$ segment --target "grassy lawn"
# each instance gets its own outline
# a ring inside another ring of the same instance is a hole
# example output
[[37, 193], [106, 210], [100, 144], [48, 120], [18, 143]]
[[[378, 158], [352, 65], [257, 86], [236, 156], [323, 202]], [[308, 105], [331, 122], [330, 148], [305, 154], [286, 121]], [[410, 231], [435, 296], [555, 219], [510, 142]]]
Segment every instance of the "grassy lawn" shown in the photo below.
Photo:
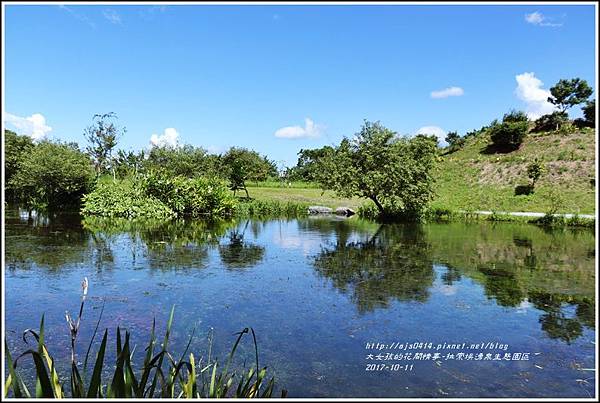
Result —
[[[292, 187], [288, 188], [280, 187], [269, 187], [265, 186], [257, 187], [256, 186], [250, 187], [249, 185], [248, 190], [250, 197], [260, 200], [275, 200], [283, 202], [291, 201], [323, 206], [334, 208], [339, 207], [348, 207], [356, 209], [363, 203], [363, 200], [356, 198], [349, 199], [336, 197], [333, 191], [323, 191], [317, 188], [306, 188]], [[238, 195], [244, 195], [243, 191], [238, 193]]]

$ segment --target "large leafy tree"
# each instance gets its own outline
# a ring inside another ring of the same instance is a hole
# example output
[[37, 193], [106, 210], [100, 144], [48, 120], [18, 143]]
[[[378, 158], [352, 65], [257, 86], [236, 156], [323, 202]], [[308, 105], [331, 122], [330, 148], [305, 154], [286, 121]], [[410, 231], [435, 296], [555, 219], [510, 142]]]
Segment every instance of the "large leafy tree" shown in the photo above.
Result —
[[595, 100], [592, 100], [587, 102], [585, 106], [582, 109], [584, 116], [586, 124], [590, 127], [595, 127]]
[[230, 189], [235, 193], [239, 190], [244, 190], [248, 198], [249, 196], [246, 186], [246, 181], [261, 181], [277, 175], [277, 168], [274, 162], [269, 160], [255, 151], [237, 147], [232, 147], [220, 158], [230, 184]]
[[319, 164], [321, 160], [332, 153], [333, 147], [329, 146], [325, 146], [321, 148], [311, 149], [301, 149], [298, 153], [298, 160], [296, 165], [290, 171], [288, 175], [291, 180], [315, 181], [318, 175], [320, 168]]
[[560, 79], [558, 83], [550, 89], [551, 96], [548, 99], [549, 102], [557, 106], [561, 112], [565, 112], [572, 107], [587, 101], [593, 92], [592, 88], [588, 85], [587, 81], [579, 78], [575, 78], [573, 79]]
[[15, 193], [15, 188], [12, 179], [20, 170], [24, 160], [34, 147], [33, 141], [29, 136], [19, 135], [14, 132], [9, 130], [5, 130], [4, 143], [5, 161], [4, 159], [5, 173], [5, 187], [7, 199], [13, 199], [17, 196]]
[[168, 146], [154, 147], [148, 152], [148, 157], [143, 164], [146, 169], [160, 170], [174, 176], [180, 175], [190, 178], [214, 173], [215, 169], [214, 164], [205, 148], [186, 145], [180, 146]]
[[328, 157], [323, 159], [318, 180], [323, 187], [333, 190], [342, 197], [356, 196], [372, 200], [382, 216], [397, 215], [407, 219], [415, 219], [421, 216], [433, 196], [433, 179], [432, 170], [437, 154], [437, 139], [433, 136], [419, 135], [411, 139], [398, 137], [396, 133], [377, 122], [365, 121], [361, 129], [352, 139], [344, 138]]
[[97, 176], [112, 169], [113, 177], [116, 175], [115, 168], [115, 164], [112, 157], [112, 153], [117, 144], [119, 138], [126, 132], [125, 128], [116, 127], [115, 121], [117, 117], [115, 113], [111, 112], [104, 114], [98, 114], [94, 115], [92, 124], [84, 130], [84, 136], [89, 143], [86, 150], [93, 160]]
[[75, 206], [79, 204], [83, 195], [89, 191], [93, 185], [94, 173], [92, 162], [87, 154], [81, 152], [75, 143], [57, 143], [49, 141], [42, 141], [33, 148], [23, 160], [20, 169], [14, 176], [11, 181], [20, 196], [23, 203], [33, 207], [54, 207]]

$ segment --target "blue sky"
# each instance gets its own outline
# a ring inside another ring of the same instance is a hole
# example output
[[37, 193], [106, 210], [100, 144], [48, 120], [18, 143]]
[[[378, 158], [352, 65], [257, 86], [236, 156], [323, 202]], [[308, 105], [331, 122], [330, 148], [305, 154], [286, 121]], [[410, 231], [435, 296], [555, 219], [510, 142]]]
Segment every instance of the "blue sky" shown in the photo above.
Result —
[[[582, 77], [595, 88], [595, 11], [593, 5], [482, 5], [288, 6], [276, 5], [212, 6], [192, 4], [163, 6], [123, 5], [55, 6], [5, 5], [5, 126], [27, 134], [84, 143], [83, 132], [95, 113], [115, 112], [127, 130], [119, 148], [137, 150], [149, 147], [152, 134], [157, 145], [171, 142], [188, 143], [220, 153], [232, 145], [252, 148], [283, 164], [294, 165], [298, 149], [329, 145], [358, 131], [364, 119], [375, 120], [405, 136], [418, 132], [467, 131], [483, 126], [512, 108], [525, 110], [533, 117], [548, 111], [547, 90], [561, 78]], [[579, 108], [572, 109], [571, 116], [580, 116]]]

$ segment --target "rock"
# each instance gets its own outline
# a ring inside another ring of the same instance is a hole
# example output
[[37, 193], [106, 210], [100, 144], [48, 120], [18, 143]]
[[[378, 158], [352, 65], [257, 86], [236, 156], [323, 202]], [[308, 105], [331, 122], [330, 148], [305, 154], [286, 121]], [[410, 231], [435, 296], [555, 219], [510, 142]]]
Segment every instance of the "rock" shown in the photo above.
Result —
[[312, 215], [323, 214], [330, 214], [334, 211], [331, 208], [322, 206], [309, 206], [308, 209], [308, 213]]
[[335, 213], [336, 215], [351, 216], [355, 214], [355, 211], [352, 209], [348, 207], [339, 207], [335, 209]]

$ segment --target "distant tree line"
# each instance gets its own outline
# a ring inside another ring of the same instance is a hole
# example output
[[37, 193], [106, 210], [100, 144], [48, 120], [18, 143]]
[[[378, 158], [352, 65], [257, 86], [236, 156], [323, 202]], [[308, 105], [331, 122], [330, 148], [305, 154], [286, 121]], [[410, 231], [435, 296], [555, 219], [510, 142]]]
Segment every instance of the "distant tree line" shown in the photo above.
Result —
[[88, 145], [82, 150], [77, 143], [46, 140], [35, 142], [28, 136], [6, 130], [4, 138], [5, 155], [5, 192], [7, 200], [20, 203], [25, 206], [55, 208], [78, 207], [84, 194], [91, 192], [103, 177], [108, 176], [114, 181], [154, 174], [192, 179], [206, 177], [224, 180], [234, 192], [241, 189], [246, 190], [246, 181], [261, 181], [280, 177], [275, 162], [255, 151], [244, 148], [233, 147], [221, 154], [212, 154], [203, 148], [190, 145], [153, 147], [139, 152], [115, 150], [126, 129], [116, 124], [117, 116], [113, 113], [94, 115], [93, 122], [83, 133]]

